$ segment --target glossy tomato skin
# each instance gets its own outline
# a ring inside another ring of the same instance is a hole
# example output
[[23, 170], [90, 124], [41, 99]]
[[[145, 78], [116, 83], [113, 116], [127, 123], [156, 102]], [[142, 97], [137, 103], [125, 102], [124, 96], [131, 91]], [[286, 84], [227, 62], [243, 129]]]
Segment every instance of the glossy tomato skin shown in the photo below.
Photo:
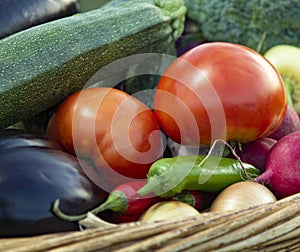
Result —
[[145, 178], [151, 164], [163, 154], [163, 144], [161, 131], [155, 115], [151, 109], [141, 102], [123, 91], [112, 88], [89, 88], [77, 92], [63, 101], [55, 112], [48, 125], [47, 134], [50, 138], [55, 140], [67, 151], [86, 158], [91, 158], [101, 172], [107, 173], [111, 177], [117, 176], [114, 172], [123, 176], [133, 178]]
[[213, 139], [220, 138], [228, 140], [237, 140], [241, 142], [248, 142], [268, 135], [279, 127], [285, 115], [287, 104], [285, 89], [280, 75], [270, 63], [262, 56], [253, 50], [241, 45], [223, 42], [204, 43], [190, 50], [173, 62], [160, 79], [154, 99], [154, 109], [162, 128], [168, 136], [177, 142], [192, 145], [204, 144], [208, 145], [212, 143]]
[[60, 199], [60, 208], [65, 212], [69, 214], [82, 214], [100, 204], [106, 199], [107, 193], [98, 188], [84, 173], [78, 160], [74, 156], [60, 150], [34, 146], [21, 147], [11, 148], [0, 151], [0, 237], [19, 237], [78, 230], [78, 225], [74, 222], [69, 222], [62, 220], [55, 215], [52, 211], [53, 204], [56, 199]]

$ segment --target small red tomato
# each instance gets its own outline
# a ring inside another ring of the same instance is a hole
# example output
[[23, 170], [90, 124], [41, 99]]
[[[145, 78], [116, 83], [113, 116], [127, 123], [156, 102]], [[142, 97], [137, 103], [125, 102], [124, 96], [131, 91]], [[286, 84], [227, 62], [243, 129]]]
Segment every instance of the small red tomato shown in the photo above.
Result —
[[[120, 183], [118, 176], [124, 176], [132, 178], [145, 178], [151, 164], [161, 156], [163, 152], [163, 139], [157, 119], [153, 111], [139, 100], [120, 90], [112, 88], [100, 88], [90, 88], [79, 91], [71, 95], [61, 103], [50, 120], [47, 130], [47, 135], [58, 142], [66, 151], [77, 155], [82, 158], [90, 158], [98, 168], [94, 175], [100, 171], [101, 175], [105, 175], [113, 177], [116, 183]], [[112, 184], [111, 187], [116, 186]]]
[[279, 127], [284, 117], [287, 106], [286, 94], [282, 79], [277, 71], [263, 56], [251, 49], [241, 45], [223, 42], [213, 42], [202, 44], [190, 50], [174, 61], [165, 72], [159, 82], [154, 99], [154, 109], [162, 128], [168, 136], [177, 142], [189, 145], [210, 144], [216, 139], [235, 140], [246, 142], [268, 135]]

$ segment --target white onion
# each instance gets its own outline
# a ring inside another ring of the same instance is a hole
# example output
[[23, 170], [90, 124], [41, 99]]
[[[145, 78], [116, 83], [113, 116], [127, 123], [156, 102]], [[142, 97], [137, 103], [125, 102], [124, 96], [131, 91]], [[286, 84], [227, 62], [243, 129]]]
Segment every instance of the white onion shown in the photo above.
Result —
[[145, 211], [139, 220], [142, 221], [152, 221], [169, 220], [180, 219], [193, 216], [197, 216], [201, 214], [194, 208], [188, 204], [183, 202], [177, 201], [162, 201], [164, 202], [159, 202], [153, 205]]
[[268, 188], [263, 185], [253, 181], [243, 181], [234, 184], [228, 187], [221, 192], [214, 201], [211, 206], [210, 209], [211, 212], [215, 212], [231, 210], [237, 210], [247, 208], [258, 205], [266, 203], [275, 202], [276, 198], [272, 192]]

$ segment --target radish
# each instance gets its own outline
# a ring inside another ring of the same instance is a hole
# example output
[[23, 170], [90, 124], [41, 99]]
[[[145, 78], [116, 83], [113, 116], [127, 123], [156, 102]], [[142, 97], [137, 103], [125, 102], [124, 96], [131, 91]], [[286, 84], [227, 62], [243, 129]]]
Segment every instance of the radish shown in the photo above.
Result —
[[270, 138], [262, 138], [254, 141], [242, 144], [240, 149], [236, 151], [241, 160], [242, 161], [251, 164], [262, 172], [266, 171], [265, 170], [266, 163], [266, 159], [268, 155], [270, 150], [274, 145], [277, 141], [277, 140]]
[[273, 139], [278, 140], [287, 135], [291, 133], [296, 131], [300, 131], [300, 120], [298, 115], [294, 109], [290, 106], [288, 106], [287, 109], [285, 117], [282, 123], [278, 129], [270, 135], [268, 137]]
[[255, 180], [268, 186], [272, 191], [278, 198], [283, 198], [300, 192], [300, 131], [296, 131], [282, 138], [272, 147], [266, 160], [266, 171], [257, 177]]

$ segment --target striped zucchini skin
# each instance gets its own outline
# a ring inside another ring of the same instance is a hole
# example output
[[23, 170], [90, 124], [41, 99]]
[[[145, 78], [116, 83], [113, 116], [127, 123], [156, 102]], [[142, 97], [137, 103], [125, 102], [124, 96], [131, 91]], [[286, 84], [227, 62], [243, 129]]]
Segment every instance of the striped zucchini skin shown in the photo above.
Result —
[[142, 0], [130, 0], [124, 1], [116, 0], [118, 4], [110, 4], [99, 9], [75, 15], [43, 24], [17, 33], [0, 40], [0, 128], [4, 128], [33, 116], [55, 105], [72, 93], [82, 88], [90, 77], [104, 66], [120, 58], [142, 52], [158, 52], [158, 44], [173, 41], [180, 36], [183, 29], [186, 9], [183, 1], [165, 0], [150, 1]]

